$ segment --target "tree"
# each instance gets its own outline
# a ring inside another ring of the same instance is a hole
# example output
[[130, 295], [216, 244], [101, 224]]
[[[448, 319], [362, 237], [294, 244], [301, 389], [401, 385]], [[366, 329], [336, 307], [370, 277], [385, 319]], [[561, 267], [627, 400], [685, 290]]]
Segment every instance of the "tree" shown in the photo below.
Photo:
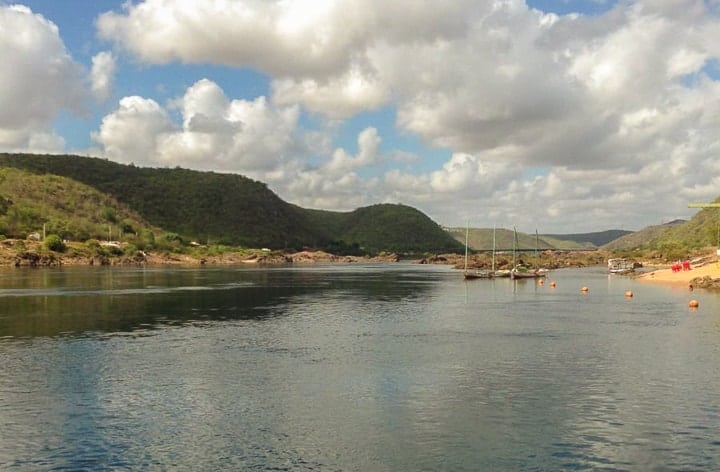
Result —
[[48, 249], [55, 252], [64, 252], [66, 247], [63, 241], [59, 236], [55, 234], [51, 234], [46, 237], [44, 241], [44, 246]]

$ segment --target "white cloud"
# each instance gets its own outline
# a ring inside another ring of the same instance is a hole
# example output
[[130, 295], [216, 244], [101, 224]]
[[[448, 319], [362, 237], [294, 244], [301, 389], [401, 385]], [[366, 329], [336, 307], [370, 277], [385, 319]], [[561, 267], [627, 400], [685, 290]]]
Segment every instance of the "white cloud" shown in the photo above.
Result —
[[386, 103], [389, 97], [389, 91], [372, 72], [364, 72], [355, 67], [339, 77], [333, 77], [327, 80], [318, 80], [309, 78], [301, 79], [277, 79], [272, 82], [273, 100], [280, 105], [294, 104], [301, 104], [307, 109], [314, 112], [322, 113], [331, 118], [336, 119], [346, 118], [362, 111], [376, 109]]
[[343, 149], [337, 149], [334, 153], [331, 161], [327, 164], [326, 169], [331, 175], [341, 175], [346, 174], [360, 168], [372, 166], [376, 164], [380, 158], [378, 153], [381, 140], [375, 128], [367, 128], [362, 131], [358, 137], [358, 153], [355, 157], [350, 155]]
[[91, 81], [91, 89], [96, 99], [102, 101], [107, 99], [112, 89], [116, 67], [116, 62], [112, 53], [105, 51], [97, 54], [92, 58]]
[[[143, 61], [152, 62], [217, 63], [258, 69], [271, 77], [271, 97], [248, 100], [231, 100], [211, 81], [196, 82], [177, 103], [183, 122], [156, 138], [152, 161], [243, 172], [269, 181], [283, 198], [316, 207], [348, 209], [368, 199], [415, 204], [439, 221], [457, 223], [486, 211], [488, 218], [541, 223], [545, 228], [583, 230], [610, 227], [620, 218], [643, 225], [686, 214], [686, 200], [716, 198], [717, 152], [720, 147], [720, 89], [717, 76], [707, 71], [720, 60], [720, 19], [712, 4], [699, 0], [618, 2], [606, 12], [595, 16], [546, 14], [528, 8], [523, 0], [488, 2], [454, 1], [420, 2], [415, 0], [263, 1], [212, 0], [191, 2], [147, 0], [99, 17], [97, 31]], [[335, 120], [382, 108], [395, 110], [397, 131], [415, 137], [428, 147], [448, 150], [446, 162], [393, 147], [383, 129], [373, 125], [361, 133], [357, 153], [336, 146], [322, 129], [312, 135], [300, 128], [302, 110]], [[415, 156], [410, 162], [398, 162], [397, 156]]]
[[9, 6], [0, 5], [0, 55], [4, 71], [0, 75], [0, 150], [24, 150], [38, 152], [60, 152], [64, 146], [64, 140], [49, 129], [53, 120], [61, 108], [81, 112], [86, 97], [83, 88], [84, 71], [82, 66], [72, 60], [60, 36], [56, 25], [26, 7], [17, 5]]
[[329, 71], [342, 69], [348, 62], [347, 53], [358, 35], [362, 33], [362, 25], [367, 19], [349, 2], [337, 2], [314, 0], [298, 1], [290, 0], [275, 2], [252, 1], [210, 0], [199, 2], [170, 2], [166, 0], [149, 0], [136, 5], [126, 4], [124, 14], [106, 13], [98, 18], [97, 25], [100, 37], [115, 40], [144, 61], [163, 63], [176, 60], [187, 62], [214, 62], [232, 65], [250, 65], [274, 74], [300, 70], [304, 74], [325, 74]]
[[157, 142], [165, 135], [173, 131], [174, 126], [165, 110], [155, 100], [134, 96], [121, 98], [117, 110], [103, 118], [100, 130], [93, 134], [93, 139], [104, 148], [104, 153], [106, 157], [119, 162], [151, 165], [158, 163], [157, 156]]
[[299, 113], [297, 107], [274, 108], [263, 96], [251, 101], [241, 100], [229, 100], [217, 84], [204, 78], [189, 87], [183, 97], [174, 101], [173, 106], [179, 108], [182, 114], [182, 124], [173, 123], [168, 110], [151, 99], [139, 97], [125, 97], [120, 101], [118, 109], [104, 118], [100, 130], [93, 135], [96, 142], [104, 147], [105, 155], [114, 160], [149, 165], [176, 165], [190, 168], [240, 172], [257, 177], [272, 175], [292, 156], [303, 154], [304, 146], [301, 139], [295, 135]]

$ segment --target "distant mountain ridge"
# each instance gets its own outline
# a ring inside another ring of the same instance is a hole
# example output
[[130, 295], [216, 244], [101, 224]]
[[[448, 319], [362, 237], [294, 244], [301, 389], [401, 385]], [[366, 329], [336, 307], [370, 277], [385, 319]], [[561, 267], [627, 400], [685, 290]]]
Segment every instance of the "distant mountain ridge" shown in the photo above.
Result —
[[622, 230], [618, 229], [614, 229], [597, 232], [573, 234], [553, 234], [541, 235], [545, 238], [550, 238], [563, 241], [573, 241], [580, 244], [589, 244], [596, 247], [601, 247], [610, 242], [627, 235], [633, 233], [633, 231]]
[[[530, 250], [536, 248], [540, 250], [552, 249], [559, 250], [593, 250], [618, 238], [632, 233], [631, 231], [619, 230], [607, 230], [600, 232], [562, 235], [564, 234], [539, 234], [536, 239], [536, 235], [518, 232], [517, 248], [521, 250]], [[469, 228], [468, 235], [468, 247], [474, 250], [487, 250], [493, 248], [493, 228]], [[513, 248], [513, 230], [498, 227], [495, 231], [495, 245], [498, 250], [507, 250]], [[447, 228], [448, 232], [459, 242], [464, 244], [466, 232], [466, 228]]]
[[[152, 225], [197, 241], [253, 247], [300, 249], [306, 247], [329, 250], [339, 253], [374, 253], [385, 251], [404, 253], [460, 252], [463, 248], [431, 219], [416, 209], [401, 204], [379, 204], [347, 212], [339, 212], [305, 209], [283, 201], [263, 183], [240, 175], [196, 171], [178, 168], [142, 168], [97, 158], [65, 155], [59, 156], [0, 153], [0, 167], [21, 169], [36, 174], [53, 174], [77, 181], [110, 196]], [[68, 212], [66, 219], [73, 220], [72, 212]]]

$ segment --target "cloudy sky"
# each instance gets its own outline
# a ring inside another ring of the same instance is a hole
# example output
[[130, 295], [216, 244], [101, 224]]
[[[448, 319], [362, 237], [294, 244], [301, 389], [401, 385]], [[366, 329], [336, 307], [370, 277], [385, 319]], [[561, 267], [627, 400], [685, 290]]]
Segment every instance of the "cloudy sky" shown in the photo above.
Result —
[[0, 151], [84, 154], [142, 166], [187, 168], [239, 173], [264, 182], [284, 200], [309, 208], [346, 210], [381, 202], [402, 203], [416, 207], [444, 226], [513, 227], [526, 232], [565, 233], [639, 228], [693, 215], [686, 204], [720, 197], [720, 0], [577, 1], [573, 0], [211, 0], [177, 1], [43, 0], [9, 3], [0, 0]]

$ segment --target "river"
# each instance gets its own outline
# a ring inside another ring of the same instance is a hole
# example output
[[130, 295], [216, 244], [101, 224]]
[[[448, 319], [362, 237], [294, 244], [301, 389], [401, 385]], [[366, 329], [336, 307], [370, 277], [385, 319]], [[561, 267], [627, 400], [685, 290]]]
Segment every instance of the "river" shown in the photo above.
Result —
[[[602, 268], [555, 270], [543, 286], [532, 280], [464, 280], [459, 272], [446, 267], [405, 264], [335, 265], [283, 268], [208, 267], [194, 268], [74, 268], [0, 271], [0, 470], [233, 470], [344, 471], [489, 470], [720, 470], [720, 294], [643, 284], [626, 277], [608, 276]], [[687, 308], [690, 299], [699, 300], [698, 310]]]

